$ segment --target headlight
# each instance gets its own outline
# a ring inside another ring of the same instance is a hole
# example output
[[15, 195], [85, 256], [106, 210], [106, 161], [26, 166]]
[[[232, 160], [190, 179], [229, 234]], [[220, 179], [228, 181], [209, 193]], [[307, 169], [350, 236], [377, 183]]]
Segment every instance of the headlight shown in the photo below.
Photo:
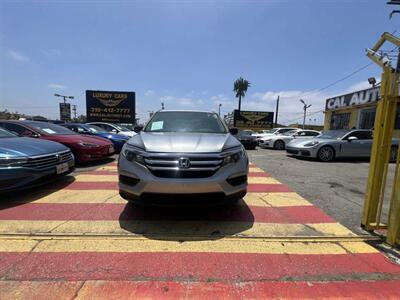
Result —
[[89, 148], [96, 148], [100, 146], [98, 144], [83, 142], [78, 142], [78, 145], [82, 146], [80, 147]]
[[145, 164], [144, 158], [145, 156], [145, 151], [142, 150], [138, 148], [130, 147], [125, 147], [122, 152], [122, 154], [128, 161], [135, 162], [142, 164]]
[[236, 149], [231, 151], [227, 151], [227, 155], [225, 157], [224, 155], [223, 164], [224, 165], [231, 163], [235, 163], [241, 159], [244, 154], [244, 152], [242, 148], [238, 148], [236, 151]]
[[272, 140], [270, 139], [263, 139], [264, 142], [268, 142]]
[[19, 166], [27, 162], [27, 158], [0, 158], [0, 167], [14, 167]]
[[319, 144], [319, 142], [317, 141], [314, 141], [304, 144], [305, 147], [311, 147]]

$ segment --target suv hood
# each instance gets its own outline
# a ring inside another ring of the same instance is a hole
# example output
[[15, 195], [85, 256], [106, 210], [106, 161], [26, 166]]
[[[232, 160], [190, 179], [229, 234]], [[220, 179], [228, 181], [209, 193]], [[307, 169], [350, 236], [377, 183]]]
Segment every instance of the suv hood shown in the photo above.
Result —
[[49, 154], [68, 150], [68, 148], [61, 144], [55, 142], [38, 139], [34, 138], [22, 137], [13, 137], [9, 138], [0, 138], [0, 157], [28, 156], [35, 156]]
[[223, 151], [225, 149], [241, 145], [239, 141], [229, 133], [223, 134], [201, 133], [153, 133], [141, 132], [129, 140], [127, 144], [142, 148], [149, 152], [160, 152], [181, 153], [185, 152], [192, 153], [214, 153]]

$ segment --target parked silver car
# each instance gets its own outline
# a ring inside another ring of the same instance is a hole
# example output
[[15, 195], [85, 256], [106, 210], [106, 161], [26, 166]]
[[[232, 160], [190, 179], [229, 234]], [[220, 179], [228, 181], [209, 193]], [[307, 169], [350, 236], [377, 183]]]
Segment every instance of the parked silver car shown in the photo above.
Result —
[[[202, 203], [209, 202], [214, 203], [220, 200], [234, 201], [241, 198], [246, 194], [248, 167], [248, 157], [242, 145], [228, 130], [217, 114], [211, 112], [197, 111], [169, 111], [163, 110], [155, 114], [140, 133], [131, 138], [124, 146], [119, 157], [119, 183], [120, 195], [125, 199], [147, 204], [192, 203], [197, 201]], [[137, 132], [142, 128], [136, 128]], [[232, 130], [233, 134], [238, 130]]]
[[307, 139], [314, 138], [320, 134], [320, 132], [312, 130], [295, 129], [295, 130], [288, 131], [284, 133], [276, 134], [269, 136], [264, 137], [259, 140], [259, 146], [262, 148], [272, 148], [278, 150], [283, 150], [287, 147], [285, 146], [294, 139], [298, 138], [303, 139]]
[[[369, 130], [333, 130], [324, 132], [316, 138], [305, 140], [294, 140], [287, 145], [286, 149], [288, 154], [298, 156], [317, 158], [322, 161], [327, 162], [339, 157], [370, 157], [373, 140], [373, 131]], [[399, 140], [393, 139], [392, 143], [390, 160], [392, 161], [396, 160], [398, 145], [399, 147]]]

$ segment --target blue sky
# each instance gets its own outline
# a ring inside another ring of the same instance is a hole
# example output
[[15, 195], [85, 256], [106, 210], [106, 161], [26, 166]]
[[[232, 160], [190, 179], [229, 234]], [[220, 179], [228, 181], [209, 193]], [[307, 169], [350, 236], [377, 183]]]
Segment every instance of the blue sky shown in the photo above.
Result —
[[[234, 80], [241, 75], [252, 83], [241, 109], [273, 110], [277, 94], [281, 95], [281, 107], [279, 117], [282, 122], [301, 121], [302, 107], [298, 99], [302, 97], [312, 105], [310, 112], [322, 111], [326, 97], [367, 86], [366, 79], [371, 76], [379, 76], [380, 70], [373, 64], [345, 81], [319, 93], [309, 93], [334, 81], [369, 63], [363, 49], [373, 45], [383, 31], [392, 32], [399, 27], [399, 14], [389, 21], [390, 6], [379, 0], [231, 1], [4, 1], [0, 2], [0, 109], [43, 115], [52, 118], [58, 117], [58, 100], [52, 95], [56, 93], [75, 95], [79, 113], [85, 113], [84, 90], [89, 89], [133, 91], [137, 92], [137, 113], [143, 121], [151, 110], [158, 110], [163, 100], [167, 108], [216, 109], [221, 102], [224, 114], [238, 105], [232, 90]], [[318, 113], [309, 118], [322, 122], [324, 114]]]

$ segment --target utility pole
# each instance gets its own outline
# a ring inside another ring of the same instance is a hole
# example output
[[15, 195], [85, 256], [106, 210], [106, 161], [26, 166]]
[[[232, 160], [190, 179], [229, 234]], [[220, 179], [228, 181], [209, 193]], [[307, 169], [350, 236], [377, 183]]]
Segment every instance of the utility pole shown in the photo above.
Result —
[[74, 99], [74, 96], [69, 96], [61, 95], [56, 93], [56, 94], [53, 95], [57, 97], [61, 97], [63, 98], [63, 102], [66, 103], [67, 99]]
[[275, 122], [275, 127], [279, 126], [277, 125], [278, 123], [278, 119], [279, 103], [280, 97], [278, 94], [276, 105], [275, 118], [275, 120], [274, 124]]
[[304, 104], [303, 108], [304, 112], [303, 125], [303, 129], [305, 129], [306, 115], [307, 109], [312, 106], [311, 104], [307, 105], [304, 100], [300, 99], [300, 102]]
[[72, 109], [74, 116], [75, 121], [77, 118], [77, 105], [72, 105]]
[[218, 115], [220, 116], [221, 111], [221, 107], [222, 105], [220, 102], [219, 106]]

